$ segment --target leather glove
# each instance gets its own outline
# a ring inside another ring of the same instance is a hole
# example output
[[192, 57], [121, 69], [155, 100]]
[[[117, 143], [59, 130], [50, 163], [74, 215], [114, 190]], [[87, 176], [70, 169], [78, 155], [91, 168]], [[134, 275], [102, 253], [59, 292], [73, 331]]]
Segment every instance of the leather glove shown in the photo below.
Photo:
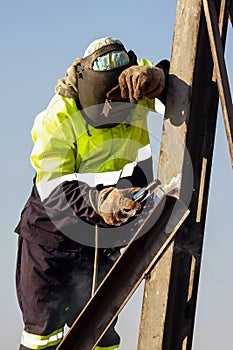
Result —
[[152, 66], [136, 66], [136, 65], [128, 68], [123, 71], [118, 78], [119, 84], [108, 92], [106, 96], [109, 100], [115, 101], [119, 101], [121, 99], [129, 100], [131, 103], [135, 103], [140, 100], [145, 96], [151, 99], [157, 98], [165, 87], [165, 76], [164, 72], [161, 68]]
[[90, 201], [92, 206], [96, 213], [100, 215], [107, 224], [115, 226], [119, 226], [135, 215], [137, 210], [141, 208], [141, 204], [131, 199], [134, 193], [140, 190], [140, 187], [135, 187], [123, 189], [118, 189], [114, 187], [109, 187], [100, 191], [96, 190], [90, 190], [89, 195]]

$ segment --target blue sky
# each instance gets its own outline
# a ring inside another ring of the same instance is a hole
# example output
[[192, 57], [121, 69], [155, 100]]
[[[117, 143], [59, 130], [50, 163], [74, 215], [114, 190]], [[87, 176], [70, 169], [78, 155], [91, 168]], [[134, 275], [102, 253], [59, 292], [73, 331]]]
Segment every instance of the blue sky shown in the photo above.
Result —
[[[99, 37], [110, 35], [120, 38], [128, 49], [133, 49], [139, 58], [146, 57], [155, 63], [164, 58], [170, 58], [176, 7], [176, 0], [159, 2], [150, 0], [145, 3], [133, 1], [120, 1], [113, 3], [105, 1], [92, 3], [69, 0], [65, 1], [43, 0], [39, 2], [10, 0], [1, 4], [0, 22], [1, 44], [0, 58], [1, 82], [1, 151], [3, 158], [3, 165], [1, 173], [1, 236], [0, 240], [1, 278], [0, 320], [1, 340], [5, 350], [17, 349], [22, 328], [21, 316], [16, 302], [14, 276], [16, 255], [17, 237], [13, 232], [23, 205], [31, 188], [33, 173], [29, 160], [32, 144], [30, 132], [34, 118], [46, 106], [53, 94], [57, 79], [64, 76], [66, 69], [77, 56], [81, 56], [89, 43]], [[233, 302], [233, 280], [232, 276], [233, 256], [232, 252], [233, 242], [232, 199], [233, 194], [232, 171], [225, 133], [221, 113], [219, 113], [206, 228], [194, 339], [193, 350], [208, 350], [233, 349], [232, 324]], [[122, 337], [122, 350], [136, 350], [138, 323], [141, 308], [142, 288], [139, 289], [121, 314], [118, 327]], [[232, 28], [229, 26], [226, 53], [228, 70], [232, 81], [233, 64], [232, 59]]]

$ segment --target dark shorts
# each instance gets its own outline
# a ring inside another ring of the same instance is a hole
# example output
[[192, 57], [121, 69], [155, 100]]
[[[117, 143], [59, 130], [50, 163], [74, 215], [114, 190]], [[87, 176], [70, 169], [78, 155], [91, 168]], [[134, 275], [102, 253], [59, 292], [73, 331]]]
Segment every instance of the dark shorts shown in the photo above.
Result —
[[[70, 327], [91, 296], [93, 274], [94, 254], [94, 248], [84, 247], [81, 252], [62, 251], [45, 247], [19, 237], [18, 256], [16, 274], [16, 283], [18, 300], [23, 316], [25, 326], [24, 330], [29, 333], [39, 335], [47, 335], [52, 333], [56, 330], [62, 328], [67, 324]], [[112, 265], [113, 263], [100, 249], [98, 268], [98, 283], [100, 283]], [[112, 325], [102, 338], [98, 345], [102, 347], [113, 346], [120, 343], [119, 336]], [[48, 347], [49, 350], [55, 349], [57, 347]], [[21, 349], [27, 349], [27, 347], [21, 345]]]

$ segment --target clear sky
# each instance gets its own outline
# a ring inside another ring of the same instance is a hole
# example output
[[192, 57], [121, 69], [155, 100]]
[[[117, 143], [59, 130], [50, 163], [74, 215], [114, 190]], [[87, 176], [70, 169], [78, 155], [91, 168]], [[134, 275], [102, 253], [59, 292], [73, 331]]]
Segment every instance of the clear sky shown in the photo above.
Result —
[[[1, 273], [0, 323], [1, 341], [5, 350], [16, 350], [19, 344], [22, 327], [21, 317], [16, 300], [14, 276], [16, 256], [17, 236], [13, 232], [23, 205], [29, 194], [34, 173], [29, 161], [32, 144], [30, 132], [34, 118], [46, 106], [53, 94], [57, 79], [64, 76], [66, 69], [77, 56], [81, 56], [89, 43], [97, 38], [110, 35], [120, 38], [128, 49], [133, 49], [139, 58], [146, 57], [155, 63], [164, 58], [170, 59], [176, 4], [176, 0], [138, 2], [130, 0], [126, 1], [110, 2], [105, 0], [100, 2], [65, 0], [18, 1], [10, 0], [1, 3], [0, 22], [1, 49], [0, 53], [1, 89], [1, 152], [3, 160], [0, 185], [1, 227], [0, 245]], [[233, 228], [232, 205], [233, 190], [231, 165], [221, 113], [219, 113], [206, 228], [194, 339], [193, 350], [208, 350], [233, 349], [232, 323], [233, 305], [233, 280], [232, 276], [233, 256]], [[122, 336], [122, 350], [136, 350], [138, 323], [140, 314], [142, 290], [141, 286], [120, 315], [118, 329]], [[232, 80], [233, 64], [232, 28], [229, 27], [226, 53], [228, 69]]]

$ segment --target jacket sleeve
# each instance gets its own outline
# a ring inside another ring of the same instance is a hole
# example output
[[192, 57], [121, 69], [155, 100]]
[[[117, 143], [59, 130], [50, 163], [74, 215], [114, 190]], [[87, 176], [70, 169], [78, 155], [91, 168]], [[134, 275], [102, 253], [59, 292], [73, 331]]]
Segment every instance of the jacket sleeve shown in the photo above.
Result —
[[165, 105], [166, 105], [166, 101], [168, 88], [169, 70], [170, 66], [170, 62], [167, 60], [163, 60], [156, 64], [156, 67], [163, 69], [165, 76], [165, 86], [162, 92], [157, 98]]
[[52, 221], [58, 217], [58, 213], [64, 213], [63, 218], [67, 213], [67, 218], [74, 219], [75, 215], [93, 224], [97, 223], [102, 226], [106, 226], [100, 216], [96, 214], [90, 204], [89, 197], [89, 193], [90, 187], [86, 184], [75, 179], [77, 153], [78, 153], [77, 145], [71, 122], [67, 111], [57, 112], [53, 107], [52, 111], [47, 110], [36, 117], [32, 132], [32, 138], [34, 142], [34, 146], [30, 157], [32, 165], [36, 172], [36, 187], [47, 213]]
[[89, 193], [90, 187], [85, 183], [75, 180], [73, 181], [65, 181], [56, 187], [51, 193], [43, 202], [44, 207], [49, 217], [52, 221], [56, 221], [56, 224], [62, 232], [63, 225], [65, 227], [72, 224], [72, 221], [75, 225], [77, 222], [77, 217], [88, 223], [92, 225], [96, 224], [100, 227], [109, 227], [100, 216], [96, 214], [92, 207], [90, 203], [89, 197]]

